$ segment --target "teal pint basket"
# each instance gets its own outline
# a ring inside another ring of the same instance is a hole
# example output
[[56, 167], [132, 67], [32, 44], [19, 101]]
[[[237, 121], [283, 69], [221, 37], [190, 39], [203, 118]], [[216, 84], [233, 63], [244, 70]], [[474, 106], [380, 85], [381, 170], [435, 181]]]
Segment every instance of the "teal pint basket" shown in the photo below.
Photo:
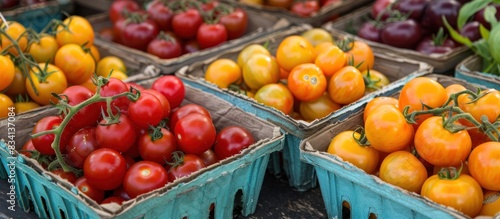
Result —
[[[327, 125], [346, 118], [357, 108], [371, 99], [378, 93], [384, 93], [390, 91], [386, 89], [382, 89], [376, 92], [368, 94], [359, 100], [351, 104], [347, 105], [327, 116], [309, 123], [300, 120], [296, 120], [271, 107], [266, 106], [255, 101], [242, 94], [226, 89], [220, 89], [215, 85], [204, 80], [205, 70], [210, 63], [220, 58], [225, 58], [236, 60], [239, 52], [246, 46], [252, 44], [263, 44], [268, 42], [268, 48], [273, 55], [281, 41], [288, 36], [293, 35], [299, 35], [305, 31], [313, 27], [304, 23], [303, 25], [293, 27], [284, 31], [260, 38], [207, 60], [184, 67], [175, 73], [179, 77], [187, 84], [218, 96], [228, 101], [250, 113], [269, 121], [279, 126], [286, 132], [284, 149], [280, 152], [276, 153], [271, 156], [269, 171], [273, 174], [278, 177], [285, 175], [288, 179], [289, 185], [300, 191], [304, 191], [316, 187], [317, 181], [313, 166], [300, 161], [300, 152], [299, 147], [300, 141]], [[414, 61], [402, 58], [390, 58], [382, 54], [375, 54], [375, 64], [374, 69], [384, 72], [392, 82], [404, 81], [418, 76], [424, 74], [432, 72], [432, 67], [426, 63]], [[335, 37], [340, 37], [343, 35], [332, 35]]]
[[475, 84], [482, 85], [486, 87], [495, 89], [500, 90], [500, 76], [495, 75], [483, 72], [481, 72], [482, 66], [483, 66], [481, 57], [477, 55], [472, 55], [465, 59], [456, 66], [455, 73], [455, 77], [462, 79]]
[[[185, 84], [186, 96], [183, 104], [192, 103], [200, 104], [209, 110], [217, 130], [228, 125], [239, 125], [248, 129], [255, 137], [256, 143], [244, 150], [239, 154], [221, 161], [196, 172], [191, 175], [168, 184], [164, 187], [142, 195], [134, 199], [125, 202], [120, 206], [114, 204], [108, 205], [99, 205], [94, 201], [82, 194], [70, 183], [45, 170], [34, 160], [16, 152], [14, 156], [9, 156], [5, 142], [0, 142], [0, 157], [3, 167], [8, 159], [16, 159], [15, 174], [16, 180], [15, 185], [20, 207], [26, 211], [33, 210], [41, 218], [184, 218], [209, 218], [211, 214], [210, 207], [214, 205], [213, 217], [218, 218], [232, 218], [234, 207], [241, 208], [241, 214], [248, 216], [255, 211], [269, 159], [271, 153], [282, 149], [284, 142], [284, 134], [280, 128], [254, 116], [213, 95]], [[43, 111], [31, 116], [32, 125], [22, 128], [30, 131], [36, 120], [48, 115], [52, 115], [58, 111], [54, 108], [48, 108]], [[144, 86], [151, 85], [156, 78], [136, 82]], [[17, 141], [26, 141], [30, 135], [19, 135]], [[18, 144], [17, 150], [22, 146]]]
[[[345, 218], [343, 207], [344, 201], [350, 205], [350, 218], [369, 218], [372, 214], [378, 218], [437, 218], [442, 219], [471, 218], [454, 209], [436, 203], [415, 193], [409, 192], [385, 182], [373, 175], [368, 174], [350, 163], [344, 161], [339, 157], [326, 152], [332, 138], [342, 131], [353, 130], [363, 125], [363, 111], [365, 104], [357, 108], [356, 112], [347, 119], [327, 126], [313, 135], [303, 140], [300, 145], [301, 160], [314, 166], [317, 174], [322, 195], [329, 218]], [[471, 84], [466, 81], [448, 76], [434, 74], [424, 75], [433, 78], [445, 87], [454, 83], [458, 83], [471, 90], [476, 90], [477, 86]], [[398, 83], [391, 86], [393, 92], [389, 95], [383, 94], [380, 96], [390, 96], [397, 97], [405, 83]]]

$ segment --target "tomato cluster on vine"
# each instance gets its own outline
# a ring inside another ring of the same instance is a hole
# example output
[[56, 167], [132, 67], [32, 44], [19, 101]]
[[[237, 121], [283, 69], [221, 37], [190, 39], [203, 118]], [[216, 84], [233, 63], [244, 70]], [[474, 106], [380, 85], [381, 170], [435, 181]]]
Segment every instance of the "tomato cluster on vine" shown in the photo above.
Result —
[[217, 46], [229, 40], [236, 39], [244, 35], [248, 25], [248, 17], [246, 11], [240, 8], [235, 8], [225, 3], [214, 0], [195, 1], [193, 0], [171, 1], [155, 0], [147, 4], [144, 9], [140, 7], [138, 3], [132, 0], [121, 0], [112, 2], [109, 12], [109, 16], [113, 25], [113, 29], [105, 29], [100, 33], [104, 37], [128, 47], [147, 52], [163, 59], [175, 58], [187, 53], [190, 53]]
[[[204, 107], [195, 103], [188, 103], [181, 105], [186, 94], [184, 83], [176, 76], [168, 75], [156, 79], [149, 88], [114, 78], [98, 78], [103, 82], [102, 87], [98, 81], [98, 94], [80, 85], [69, 86], [60, 96], [58, 106], [63, 114], [44, 117], [37, 122], [32, 131], [32, 138], [23, 146], [21, 153], [36, 159], [47, 169], [74, 184], [82, 192], [98, 203], [114, 202], [120, 204], [125, 201], [164, 186], [178, 179], [189, 175], [219, 161], [235, 155], [256, 142], [251, 132], [245, 128], [238, 126], [215, 127], [210, 112]], [[63, 128], [57, 132], [58, 127]]]
[[[462, 45], [449, 36], [448, 28], [452, 28], [459, 31], [462, 35], [473, 41], [481, 39], [480, 30], [480, 24], [489, 29], [490, 24], [484, 20], [484, 10], [475, 13], [474, 19], [470, 20], [462, 26], [457, 26], [457, 19], [462, 6], [471, 1], [465, 0], [377, 0], [373, 5], [369, 14], [370, 19], [362, 24], [357, 31], [357, 35], [368, 40], [400, 48], [412, 49], [425, 54], [445, 54]], [[500, 13], [496, 13], [497, 19], [500, 17]]]

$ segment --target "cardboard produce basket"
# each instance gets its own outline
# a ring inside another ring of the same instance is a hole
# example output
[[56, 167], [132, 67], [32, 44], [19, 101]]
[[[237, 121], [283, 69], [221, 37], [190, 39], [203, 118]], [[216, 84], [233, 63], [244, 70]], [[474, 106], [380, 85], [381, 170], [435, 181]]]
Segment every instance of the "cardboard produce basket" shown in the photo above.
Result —
[[472, 55], [462, 61], [456, 66], [455, 73], [455, 77], [465, 80], [469, 82], [500, 90], [500, 76], [495, 75], [483, 72], [481, 72], [483, 64], [480, 56], [476, 55]]
[[[20, 207], [26, 211], [34, 210], [39, 217], [44, 218], [200, 218], [209, 218], [211, 205], [214, 204], [214, 218], [232, 218], [235, 204], [241, 202], [242, 214], [246, 216], [255, 211], [270, 154], [275, 151], [281, 150], [284, 142], [284, 134], [280, 128], [254, 116], [217, 97], [190, 86], [186, 85], [186, 97], [182, 104], [195, 103], [208, 108], [217, 130], [230, 125], [237, 125], [247, 128], [257, 141], [237, 155], [220, 161], [194, 173], [188, 177], [181, 178], [161, 188], [139, 196], [134, 199], [124, 202], [122, 206], [112, 205], [99, 205], [88, 197], [79, 193], [77, 188], [44, 169], [34, 160], [9, 149], [4, 141], [0, 141], [0, 158], [3, 168], [7, 168], [7, 163], [15, 160], [15, 181], [14, 185]], [[58, 111], [52, 107], [40, 112], [28, 114], [15, 120], [16, 130], [16, 150], [20, 149], [29, 136], [36, 121], [45, 116], [53, 115]], [[148, 88], [156, 78], [143, 81], [137, 83]], [[0, 126], [3, 131], [7, 123], [1, 120]], [[0, 138], [8, 140], [7, 134], [2, 132]]]
[[315, 26], [319, 26], [328, 21], [335, 19], [340, 16], [348, 13], [371, 2], [370, 0], [342, 0], [340, 1], [321, 8], [318, 12], [314, 14], [310, 17], [302, 17], [298, 15], [293, 13], [289, 10], [282, 8], [270, 6], [262, 5], [257, 5], [245, 3], [241, 2], [241, 0], [232, 0], [233, 2], [237, 2], [237, 4], [249, 9], [257, 11], [263, 11], [281, 17], [285, 18], [290, 21], [296, 24], [306, 23]]
[[191, 53], [185, 54], [179, 57], [170, 59], [162, 59], [158, 57], [142, 51], [130, 48], [120, 44], [102, 39], [98, 34], [101, 29], [113, 27], [112, 25], [107, 12], [89, 17], [88, 18], [93, 27], [96, 34], [95, 44], [102, 47], [106, 47], [114, 53], [118, 53], [125, 54], [136, 61], [142, 67], [152, 64], [158, 65], [163, 73], [172, 74], [177, 70], [186, 65], [209, 58], [226, 50], [252, 40], [261, 36], [285, 29], [291, 25], [291, 23], [285, 19], [262, 12], [246, 10], [248, 15], [248, 24], [246, 33], [240, 38], [228, 41], [218, 46]]
[[335, 21], [326, 23], [322, 27], [330, 31], [341, 33], [347, 33], [359, 40], [363, 40], [369, 44], [373, 49], [375, 51], [385, 53], [388, 55], [396, 57], [404, 57], [415, 60], [428, 63], [434, 67], [434, 73], [448, 73], [454, 69], [457, 64], [465, 58], [471, 55], [472, 51], [465, 46], [461, 46], [452, 50], [450, 53], [442, 54], [434, 54], [428, 55], [409, 49], [403, 49], [367, 40], [348, 33], [354, 28], [354, 29], [358, 28], [366, 21], [371, 9], [371, 6], [367, 6], [339, 19]]
[[[350, 204], [350, 212], [351, 218], [368, 218], [369, 215], [373, 214], [378, 218], [469, 218], [468, 216], [451, 208], [443, 206], [419, 195], [389, 184], [383, 181], [379, 178], [373, 175], [368, 174], [350, 163], [343, 161], [339, 156], [328, 154], [326, 151], [331, 141], [338, 133], [348, 130], [354, 130], [359, 126], [363, 126], [363, 106], [359, 111], [343, 121], [328, 126], [302, 141], [300, 145], [300, 151], [301, 159], [305, 162], [313, 165], [317, 173], [320, 187], [329, 218], [344, 217], [342, 209], [344, 200]], [[474, 91], [478, 88], [467, 81], [447, 76], [435, 74], [424, 75], [430, 77], [436, 80], [445, 87], [456, 82]], [[381, 95], [397, 97], [405, 83], [399, 83], [391, 86], [392, 90], [394, 91], [393, 95]]]
[[62, 12], [67, 12], [65, 13], [71, 14], [74, 9], [74, 5], [73, 0], [48, 0], [48, 1], [27, 6], [21, 7], [17, 7], [10, 9], [0, 11], [7, 20], [11, 20], [16, 21], [20, 23], [26, 27], [30, 27], [38, 31], [42, 30], [46, 25], [50, 23], [52, 19], [57, 19], [59, 20], [63, 18]]
[[[300, 161], [299, 144], [301, 140], [327, 125], [348, 117], [357, 108], [371, 99], [376, 93], [387, 93], [391, 90], [382, 89], [374, 93], [369, 94], [351, 104], [347, 105], [323, 118], [310, 123], [295, 119], [274, 108], [266, 106], [242, 94], [226, 89], [220, 89], [215, 85], [204, 80], [205, 70], [210, 63], [220, 58], [228, 58], [236, 61], [239, 52], [246, 46], [253, 43], [262, 44], [268, 42], [268, 48], [272, 54], [274, 54], [280, 42], [287, 36], [300, 34], [304, 31], [313, 28], [309, 25], [303, 24], [275, 34], [258, 39], [208, 59], [180, 69], [176, 74], [186, 83], [214, 94], [259, 117], [268, 120], [281, 127], [287, 132], [285, 139], [286, 141], [282, 154], [283, 165], [280, 163], [280, 157], [277, 153], [272, 156], [272, 161], [270, 167], [270, 171], [277, 176], [285, 174], [288, 178], [290, 185], [300, 191], [304, 191], [316, 186], [316, 176], [312, 166]], [[425, 63], [410, 60], [402, 58], [394, 58], [385, 56], [380, 54], [376, 54], [374, 69], [384, 72], [393, 83], [406, 81], [419, 75], [432, 72], [432, 67]], [[335, 38], [343, 35], [334, 34]]]

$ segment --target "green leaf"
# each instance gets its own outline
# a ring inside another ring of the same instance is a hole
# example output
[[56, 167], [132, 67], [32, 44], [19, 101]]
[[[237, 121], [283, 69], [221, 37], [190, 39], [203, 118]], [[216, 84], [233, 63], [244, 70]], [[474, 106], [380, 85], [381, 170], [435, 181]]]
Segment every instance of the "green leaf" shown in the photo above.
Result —
[[479, 29], [481, 36], [483, 39], [488, 40], [490, 35], [490, 31], [481, 24], [480, 23]]
[[493, 1], [494, 0], [474, 0], [463, 5], [459, 11], [458, 17], [457, 20], [457, 26], [459, 30], [462, 29], [462, 28], [469, 19], [471, 17], [477, 12], [479, 11]]
[[496, 17], [496, 10], [495, 6], [489, 6], [485, 8], [484, 17], [487, 22], [491, 24], [492, 27], [496, 25], [498, 22], [497, 18]]
[[472, 47], [472, 43], [467, 37], [463, 36], [459, 33], [452, 27], [450, 25], [447, 21], [443, 14], [442, 18], [443, 22], [445, 25], [452, 38], [456, 41], [470, 48]]
[[491, 57], [493, 58], [495, 62], [500, 63], [500, 25], [497, 25], [492, 27], [488, 41], [489, 47], [491, 53]]
[[473, 43], [473, 45], [471, 49], [477, 54], [487, 61], [489, 60], [493, 60], [491, 58], [491, 54], [489, 45], [487, 41], [483, 39], [481, 39]]

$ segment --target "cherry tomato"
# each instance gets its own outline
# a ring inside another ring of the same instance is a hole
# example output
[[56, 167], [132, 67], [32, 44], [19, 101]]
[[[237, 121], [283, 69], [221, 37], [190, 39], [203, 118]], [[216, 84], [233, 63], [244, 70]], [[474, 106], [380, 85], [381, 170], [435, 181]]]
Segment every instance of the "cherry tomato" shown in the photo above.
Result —
[[483, 216], [492, 216], [492, 217], [499, 212], [500, 212], [500, 192], [490, 191], [485, 191], [483, 195], [484, 198], [483, 205], [478, 215]]
[[204, 161], [202, 162], [206, 165], [204, 166], [209, 166], [218, 162], [219, 160], [219, 159], [213, 150], [210, 149], [206, 151], [201, 155], [199, 157]]
[[220, 130], [217, 134], [216, 139], [214, 147], [214, 151], [218, 159], [224, 159], [240, 153], [244, 149], [255, 143], [255, 140], [252, 134], [246, 129], [242, 127], [238, 126], [228, 126]]
[[301, 101], [313, 101], [317, 99], [322, 96], [325, 91], [327, 87], [327, 83], [326, 78], [322, 71], [319, 67], [314, 64], [307, 63], [299, 65], [292, 69], [288, 77], [288, 83], [287, 83], [289, 90], [293, 93], [294, 97]]
[[105, 191], [98, 189], [90, 185], [85, 177], [86, 176], [82, 176], [74, 183], [75, 187], [81, 192], [91, 199], [98, 203], [102, 202], [104, 199], [104, 195]]
[[67, 148], [67, 160], [70, 165], [76, 168], [82, 169], [85, 160], [91, 152], [99, 148], [95, 135], [95, 129], [97, 128], [92, 127], [88, 127], [79, 130], [71, 137], [68, 143]]
[[137, 137], [137, 132], [133, 122], [127, 115], [121, 114], [118, 119], [117, 123], [108, 124], [108, 122], [104, 119], [100, 122], [96, 129], [95, 134], [96, 139], [98, 144], [100, 148], [108, 148], [113, 149], [120, 152], [124, 152], [131, 148], [135, 144]]
[[296, 35], [286, 37], [283, 41], [281, 41], [277, 49], [276, 56], [277, 61], [279, 66], [288, 71], [290, 71], [296, 66], [300, 64], [309, 63], [314, 63], [314, 48], [310, 42], [306, 38]]
[[226, 29], [224, 25], [220, 24], [211, 24], [203, 23], [198, 29], [196, 36], [197, 38], [198, 43], [201, 49], [204, 49], [214, 47], [227, 41], [227, 38], [228, 34]]
[[212, 83], [216, 84], [219, 88], [228, 88], [232, 84], [240, 84], [242, 81], [242, 74], [241, 69], [236, 62], [230, 59], [219, 59], [209, 64], [205, 73], [205, 80]]
[[67, 26], [67, 30], [65, 27], [61, 26], [57, 27], [56, 39], [58, 43], [59, 47], [61, 47], [64, 45], [73, 43], [81, 46], [85, 44], [85, 47], [89, 48], [93, 45], [94, 39], [94, 31], [92, 25], [88, 21], [88, 20], [80, 16], [74, 15], [67, 18], [62, 23]]
[[85, 52], [82, 47], [75, 44], [66, 44], [60, 48], [57, 52], [55, 56], [55, 65], [60, 68], [65, 75], [68, 82], [72, 84], [79, 84], [83, 83], [89, 79], [92, 75], [95, 70], [95, 62], [93, 58], [90, 53]]
[[[26, 87], [25, 85], [26, 79], [23, 73], [19, 68], [15, 67], [13, 78], [13, 79], [9, 86], [5, 91], [4, 93], [11, 96], [23, 95], [26, 94]], [[3, 73], [1, 77], [7, 77], [7, 79], [4, 79], [0, 80], [0, 83], [4, 82], [8, 82], [9, 75], [10, 71], [8, 65], [2, 65], [1, 67], [3, 70], [2, 74]], [[0, 63], [1, 61], [3, 56], [0, 56]], [[3, 83], [2, 86], [4, 86]]]
[[[22, 34], [26, 31], [26, 28], [21, 24], [15, 21], [8, 21], [8, 27], [6, 28], [4, 23], [2, 21], [0, 24], [0, 28], [4, 29], [5, 33], [15, 40], [18, 45], [20, 50], [23, 52], [26, 50], [28, 44], [28, 40], [26, 36]], [[0, 37], [0, 48], [5, 48], [9, 47], [13, 45], [12, 41], [9, 39], [3, 34]], [[17, 47], [12, 47], [7, 50], [7, 51], [13, 55], [18, 57], [19, 53], [17, 49], [15, 48]]]
[[269, 84], [262, 87], [256, 92], [254, 97], [256, 101], [270, 107], [272, 107], [284, 113], [284, 114], [288, 114], [292, 112], [294, 103], [294, 99], [292, 94], [288, 88], [288, 87], [282, 84]]
[[62, 169], [53, 169], [55, 170], [51, 170], [50, 172], [60, 177], [60, 178], [69, 182], [72, 184], [74, 184], [78, 179], [78, 177], [72, 172], [66, 172]]
[[256, 54], [262, 54], [266, 55], [271, 56], [270, 52], [263, 46], [259, 44], [253, 44], [246, 46], [238, 55], [237, 59], [237, 63], [242, 69], [249, 58]]
[[31, 139], [27, 141], [23, 146], [19, 152], [19, 153], [31, 158], [32, 156], [31, 150], [32, 151], [36, 151], [36, 149], [33, 144]]
[[391, 22], [385, 25], [382, 29], [380, 35], [382, 43], [392, 46], [400, 48], [412, 49], [416, 47], [420, 41], [422, 36], [422, 31], [419, 23], [411, 19], [406, 20]]
[[416, 51], [426, 54], [443, 54], [451, 52], [453, 49], [457, 47], [456, 43], [452, 39], [447, 37], [442, 41], [444, 42], [437, 41], [431, 37], [429, 36], [424, 38], [417, 44]]
[[22, 101], [20, 102], [15, 102], [14, 105], [15, 109], [15, 113], [18, 114], [36, 109], [39, 107], [40, 107], [40, 105], [32, 101]]
[[[108, 83], [103, 86], [102, 86], [100, 94], [103, 97], [109, 97], [129, 91], [129, 90], [126, 84], [122, 81], [118, 79], [114, 78], [109, 78], [109, 79]], [[130, 103], [130, 100], [126, 97], [120, 97], [116, 99], [114, 99], [111, 103], [110, 108], [112, 112], [115, 113], [117, 112], [117, 107], [122, 113], [128, 111], [128, 107]], [[107, 115], [107, 112], [104, 113]]]
[[376, 107], [383, 105], [393, 105], [397, 107], [398, 107], [398, 99], [391, 97], [379, 96], [381, 97], [376, 97], [368, 102], [364, 109], [363, 118], [365, 122], [367, 117]]
[[[55, 155], [55, 151], [51, 146], [55, 138], [55, 134], [46, 134], [31, 139], [34, 147], [38, 151], [42, 154], [47, 155]], [[51, 130], [59, 126], [62, 121], [61, 117], [55, 116], [49, 116], [41, 119], [37, 121], [32, 131], [32, 134], [36, 134], [45, 131]], [[61, 153], [65, 152], [66, 143], [68, 139], [61, 139], [59, 149]]]
[[316, 58], [314, 63], [321, 69], [326, 77], [329, 77], [333, 75], [345, 66], [345, 65], [347, 58], [345, 54], [339, 47], [335, 46], [328, 46], [323, 52], [319, 53], [318, 54]]
[[164, 1], [159, 0], [155, 0], [153, 1], [152, 1], [147, 9], [147, 13], [151, 19], [153, 19], [159, 28], [161, 30], [166, 31], [171, 29], [171, 24], [174, 13], [164, 2]]
[[229, 40], [235, 39], [240, 37], [244, 35], [247, 29], [248, 23], [248, 16], [245, 10], [244, 10], [240, 8], [235, 8], [233, 11], [228, 14], [222, 15], [219, 20], [219, 24], [220, 24], [224, 25], [227, 31], [228, 39]]
[[321, 28], [313, 28], [302, 33], [301, 36], [305, 37], [311, 44], [314, 47], [321, 43], [326, 42], [328, 42], [333, 43], [333, 39], [330, 33], [327, 31]]
[[0, 91], [6, 89], [14, 81], [15, 75], [15, 68], [14, 64], [8, 56], [0, 56], [0, 66], [2, 70], [2, 74], [0, 74]]
[[[99, 121], [101, 117], [101, 109], [102, 103], [94, 103], [84, 107], [77, 112], [71, 119], [68, 125], [77, 129], [77, 130], [88, 126], [95, 126]], [[78, 85], [74, 85], [67, 88], [62, 92], [61, 97], [67, 100], [67, 102], [70, 106], [74, 106], [79, 104], [83, 102], [92, 97], [94, 93], [88, 89], [82, 86]]]
[[482, 144], [478, 146], [470, 153], [468, 161], [469, 166], [469, 170], [471, 174], [478, 182], [483, 188], [490, 190], [496, 191], [500, 191], [500, 187], [499, 183], [500, 177], [500, 158], [497, 156], [500, 152], [500, 143], [496, 142], [488, 142]]
[[320, 6], [317, 0], [306, 0], [304, 1], [300, 1], [296, 2], [291, 5], [290, 10], [291, 12], [296, 14], [302, 17], [309, 17], [319, 10]]
[[147, 47], [147, 52], [153, 55], [157, 56], [162, 59], [167, 59], [174, 58], [178, 57], [182, 55], [182, 48], [181, 44], [176, 38], [160, 33], [157, 37], [150, 42]]
[[328, 92], [332, 100], [337, 103], [346, 105], [354, 102], [364, 96], [365, 89], [365, 85], [363, 77], [359, 70], [352, 66], [347, 66], [342, 68], [331, 77], [328, 84]]
[[354, 138], [359, 138], [360, 134], [356, 132], [352, 131], [343, 131], [335, 136], [330, 142], [327, 151], [329, 154], [333, 154], [339, 156], [343, 160], [348, 162], [361, 169], [369, 174], [373, 174], [377, 171], [379, 155], [379, 152], [372, 147], [368, 146], [363, 146], [357, 143]]
[[154, 95], [150, 93], [143, 92], [139, 98], [136, 102], [130, 102], [128, 112], [130, 117], [134, 123], [143, 128], [147, 128], [151, 125], [154, 126], [158, 125], [164, 116], [164, 109], [160, 100]]
[[497, 120], [500, 110], [496, 107], [500, 107], [500, 91], [492, 89], [488, 89], [480, 92], [485, 95], [483, 96], [476, 101], [471, 101], [476, 99], [469, 95], [460, 95], [459, 100], [459, 107], [466, 112], [471, 114], [477, 121], [481, 121], [481, 117], [486, 116], [489, 122], [493, 123]]
[[[26, 79], [25, 84], [27, 91], [32, 100], [36, 102], [41, 105], [47, 105], [51, 103], [51, 102], [56, 103], [58, 102], [57, 98], [53, 97], [51, 93], [61, 94], [67, 87], [67, 82], [65, 74], [57, 67], [51, 64], [39, 63], [39, 67], [43, 70], [43, 73], [39, 71], [39, 69], [35, 67], [32, 68], [30, 72], [30, 76], [33, 82], [33, 86], [28, 78]], [[42, 74], [47, 75], [43, 78]], [[35, 92], [35, 88], [38, 93]]]
[[189, 9], [185, 11], [177, 14], [172, 18], [172, 28], [175, 34], [184, 39], [190, 39], [196, 37], [198, 29], [203, 23], [203, 20], [201, 15], [199, 11], [195, 9]]
[[6, 95], [2, 93], [0, 93], [0, 118], [7, 118], [10, 112], [11, 113], [12, 113], [11, 108], [14, 107], [14, 104], [12, 100]]
[[159, 29], [157, 25], [153, 20], [149, 19], [143, 19], [136, 22], [130, 22], [125, 25], [121, 34], [121, 43], [128, 47], [133, 48], [138, 50], [147, 51], [148, 44], [159, 34]]
[[145, 160], [152, 161], [164, 166], [166, 162], [172, 162], [172, 152], [178, 150], [175, 137], [171, 132], [164, 128], [159, 129], [161, 130], [155, 130], [156, 134], [152, 133], [145, 133], [140, 136], [138, 142], [139, 152], [141, 156]]
[[328, 48], [335, 46], [332, 42], [324, 42], [317, 44], [314, 48], [313, 53], [314, 51], [315, 63], [316, 64], [319, 66], [316, 62], [316, 60], [320, 54], [324, 53], [330, 49]]
[[312, 121], [316, 119], [320, 119], [325, 117], [335, 111], [340, 109], [343, 106], [337, 103], [336, 103], [329, 97], [328, 93], [325, 92], [324, 94], [315, 100], [306, 102], [302, 101], [300, 102], [299, 111], [304, 120], [308, 121]]
[[191, 113], [179, 119], [175, 125], [174, 134], [176, 137], [178, 145], [181, 150], [186, 153], [200, 155], [207, 150], [211, 148], [215, 141], [216, 137], [216, 130], [214, 125], [210, 117], [197, 113]]
[[109, 17], [112, 23], [115, 23], [118, 19], [123, 18], [123, 14], [126, 10], [126, 12], [131, 12], [140, 10], [140, 7], [138, 3], [134, 1], [130, 0], [121, 0], [117, 1], [113, 1], [110, 6], [109, 11]]
[[364, 76], [364, 77], [369, 79], [371, 81], [375, 83], [373, 84], [368, 87], [367, 83], [366, 85], [366, 91], [369, 92], [373, 92], [377, 90], [383, 88], [381, 87], [387, 86], [390, 82], [388, 78], [384, 74], [379, 71], [371, 69], [370, 70], [366, 70], [360, 73]]
[[243, 66], [242, 71], [244, 81], [247, 86], [252, 89], [257, 90], [263, 86], [269, 84], [278, 82], [280, 77], [280, 69], [278, 64], [274, 58], [270, 56], [262, 54], [255, 54], [248, 58], [248, 59]]
[[401, 112], [393, 105], [381, 105], [381, 106], [374, 108], [368, 115], [365, 122], [365, 128], [366, 136], [372, 147], [382, 152], [390, 153], [396, 151], [404, 149], [410, 145], [414, 136], [414, 130], [412, 125], [407, 123], [405, 118]]
[[114, 189], [118, 187], [122, 184], [126, 171], [127, 172], [125, 159], [123, 157], [118, 151], [108, 148], [101, 148], [96, 150], [89, 154], [84, 163], [84, 175], [87, 180], [88, 184], [98, 189], [103, 190], [110, 190]]
[[173, 131], [178, 120], [192, 113], [198, 113], [206, 116], [210, 118], [211, 118], [211, 116], [208, 110], [202, 106], [197, 104], [191, 103], [182, 106], [176, 110], [171, 113], [169, 121], [170, 125], [170, 130], [172, 130]]
[[354, 41], [349, 44], [349, 49], [343, 51], [346, 53], [347, 60], [346, 58], [346, 64], [350, 64], [348, 63], [352, 61], [352, 65], [357, 67], [360, 72], [365, 70], [368, 69], [372, 69], [374, 65], [374, 56], [373, 52], [371, 48], [367, 43], [360, 41]]
[[357, 32], [357, 36], [374, 42], [378, 42], [381, 43], [381, 36], [380, 36], [382, 28], [374, 22], [368, 21], [366, 21], [360, 26], [358, 31]]
[[98, 76], [106, 77], [110, 74], [112, 70], [118, 70], [123, 72], [127, 72], [127, 68], [124, 63], [121, 59], [115, 56], [107, 56], [105, 57], [104, 57], [97, 63], [96, 72]]
[[192, 154], [184, 154], [184, 156], [180, 159], [180, 163], [170, 167], [169, 166], [168, 175], [169, 182], [172, 182], [179, 178], [186, 177], [197, 171], [206, 167], [203, 161], [199, 156]]
[[59, 48], [59, 47], [56, 40], [54, 36], [46, 34], [42, 34], [38, 42], [36, 41], [30, 46], [28, 51], [29, 53], [34, 59], [37, 63], [47, 63], [45, 62], [53, 63], [55, 58], [55, 55]]
[[152, 89], [147, 89], [142, 92], [145, 92], [150, 93], [154, 95], [160, 102], [162, 106], [163, 110], [163, 115], [162, 120], [163, 118], [167, 118], [170, 116], [171, 108], [167, 98], [164, 95], [157, 91]]
[[123, 183], [123, 187], [126, 192], [131, 198], [135, 198], [140, 195], [154, 190], [163, 187], [168, 181], [167, 171], [162, 166], [157, 163], [149, 161], [139, 161], [130, 167], [127, 171], [124, 178]]
[[154, 81], [151, 87], [153, 89], [158, 91], [164, 95], [168, 100], [172, 109], [173, 109], [179, 106], [184, 99], [185, 95], [185, 89], [184, 84], [181, 79], [175, 76], [171, 75], [164, 75], [166, 76], [162, 76]]
[[419, 159], [409, 152], [405, 151], [397, 151], [389, 154], [382, 162], [379, 173], [379, 177], [384, 181], [388, 183], [402, 188], [411, 192], [420, 193], [422, 186], [428, 177], [426, 168], [419, 160]]

